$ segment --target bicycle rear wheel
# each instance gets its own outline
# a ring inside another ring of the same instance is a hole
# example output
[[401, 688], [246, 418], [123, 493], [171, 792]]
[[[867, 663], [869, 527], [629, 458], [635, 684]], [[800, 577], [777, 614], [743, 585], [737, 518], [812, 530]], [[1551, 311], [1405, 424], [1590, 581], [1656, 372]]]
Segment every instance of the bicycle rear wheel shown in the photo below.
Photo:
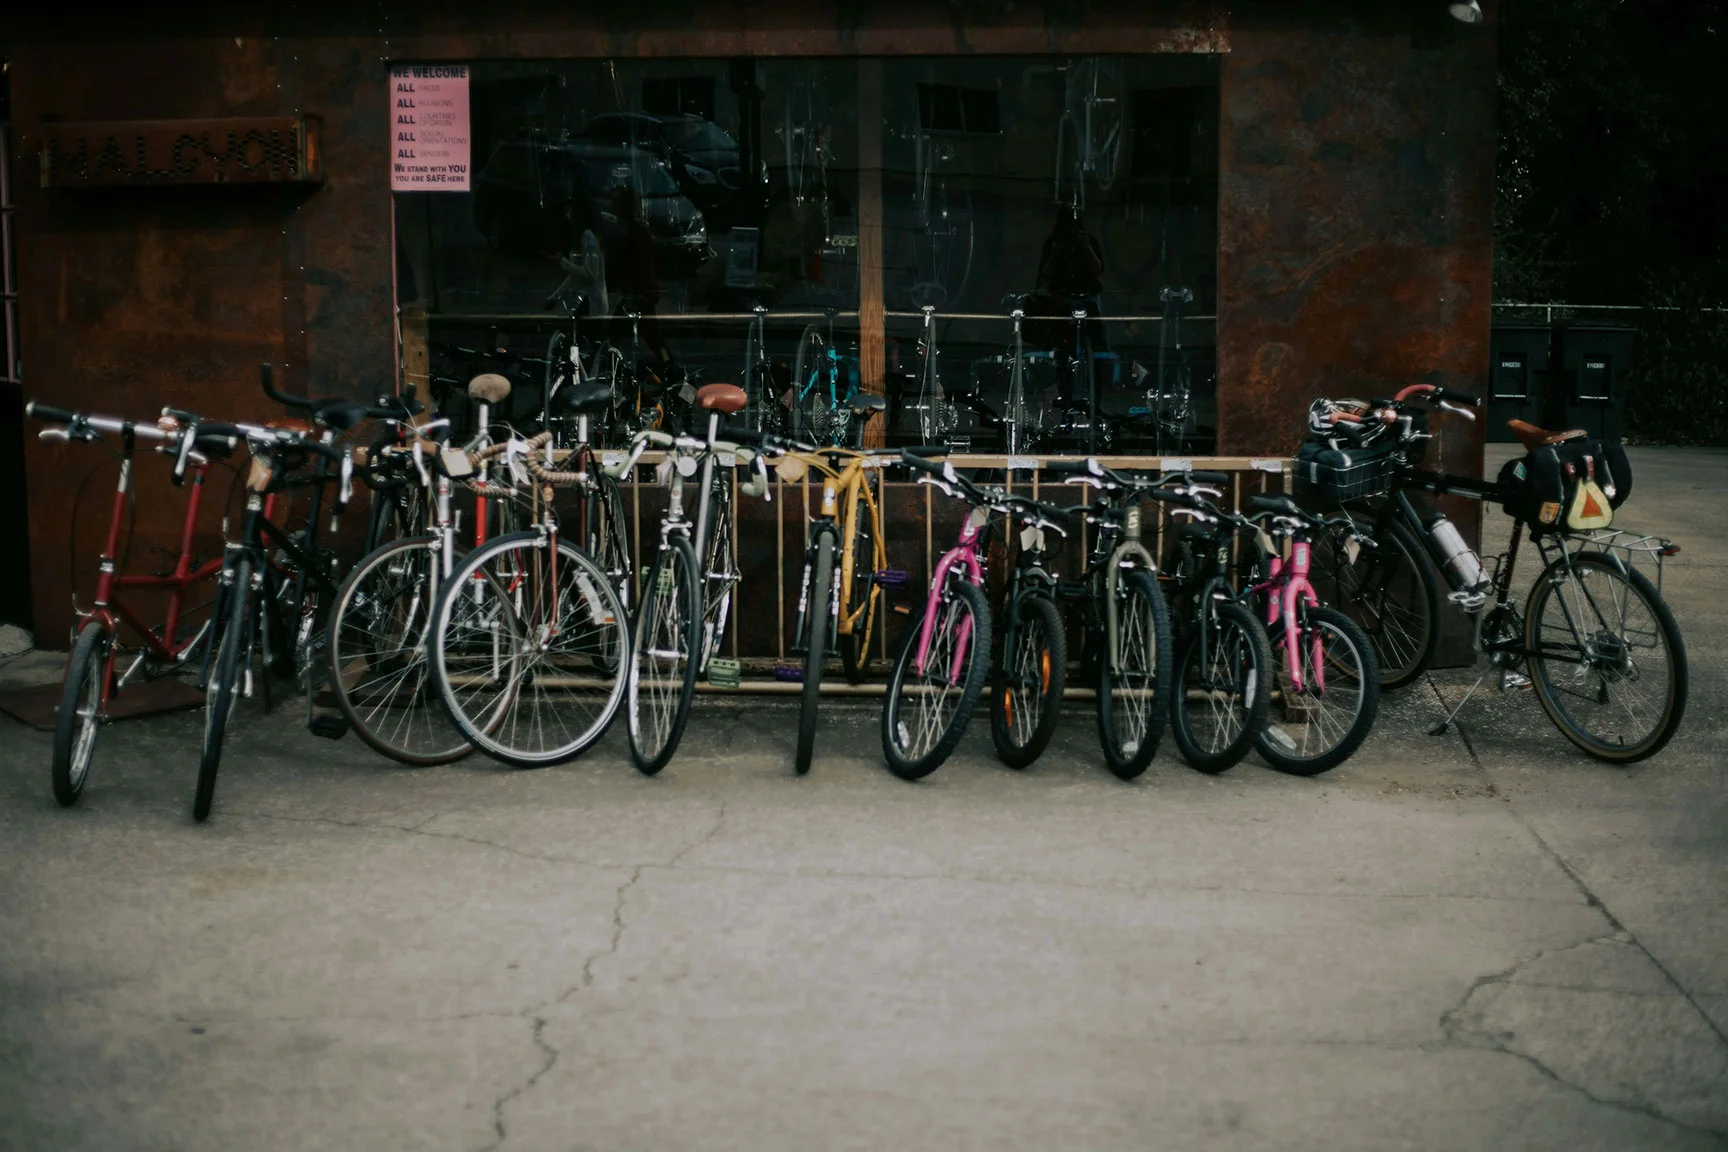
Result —
[[1256, 736], [1257, 751], [1273, 768], [1292, 775], [1312, 776], [1331, 769], [1350, 757], [1366, 738], [1376, 718], [1379, 695], [1379, 679], [1371, 644], [1361, 630], [1342, 613], [1326, 607], [1305, 608], [1298, 636], [1298, 665], [1304, 686], [1300, 694], [1292, 688], [1281, 623], [1271, 653], [1281, 699], [1269, 709], [1266, 721]]
[[820, 699], [820, 687], [833, 619], [833, 581], [834, 537], [827, 531], [818, 532], [817, 548], [810, 584], [806, 592], [808, 626], [801, 698], [799, 731], [795, 757], [795, 773], [801, 776], [808, 773], [811, 765]]
[[206, 820], [211, 809], [224, 740], [233, 705], [242, 688], [244, 654], [250, 649], [251, 562], [243, 556], [234, 564], [232, 584], [228, 592], [228, 617], [216, 643], [216, 655], [207, 687], [206, 723], [193, 809], [194, 819], [199, 822]]
[[1161, 741], [1171, 688], [1172, 650], [1168, 606], [1151, 573], [1135, 571], [1122, 574], [1116, 592], [1117, 667], [1112, 669], [1108, 635], [1097, 657], [1097, 714], [1100, 739], [1108, 768], [1121, 779], [1132, 779], [1146, 771]]
[[791, 403], [796, 434], [815, 443], [822, 443], [829, 430], [832, 414], [828, 389], [828, 343], [819, 326], [812, 324], [806, 327], [799, 340], [794, 362]]
[[576, 758], [603, 735], [623, 700], [624, 666], [620, 655], [628, 650], [625, 614], [616, 591], [588, 555], [566, 540], [533, 531], [501, 536], [466, 556], [444, 584], [432, 626], [431, 675], [449, 713], [465, 738], [491, 757], [516, 767], [540, 767]]
[[1336, 533], [1319, 534], [1314, 541], [1312, 580], [1321, 600], [1346, 614], [1367, 635], [1373, 647], [1383, 689], [1396, 689], [1412, 682], [1428, 669], [1437, 646], [1442, 598], [1439, 580], [1424, 548], [1403, 522], [1394, 520], [1376, 534], [1376, 549], [1363, 551], [1353, 565], [1348, 559], [1343, 539]]
[[1533, 654], [1527, 661], [1538, 701], [1564, 736], [1581, 750], [1603, 760], [1627, 764], [1650, 757], [1667, 744], [1683, 719], [1689, 684], [1684, 644], [1670, 609], [1642, 573], [1624, 567], [1606, 553], [1583, 553], [1554, 560], [1537, 581], [1528, 598], [1525, 645]]
[[854, 490], [855, 510], [853, 514], [852, 567], [842, 610], [850, 614], [851, 628], [840, 632], [835, 639], [847, 680], [853, 684], [863, 683], [867, 673], [878, 605], [881, 593], [876, 583], [877, 539], [876, 508], [860, 488]]
[[1247, 609], [1236, 603], [1216, 603], [1213, 617], [1205, 628], [1191, 627], [1178, 645], [1170, 704], [1174, 736], [1184, 760], [1196, 769], [1210, 774], [1224, 771], [1246, 757], [1266, 719], [1270, 690], [1271, 651], [1262, 625]]
[[1065, 686], [1067, 651], [1062, 619], [1054, 603], [1045, 595], [1027, 595], [1008, 607], [1017, 618], [1010, 621], [1012, 641], [1005, 646], [991, 692], [990, 712], [992, 735], [998, 758], [1013, 768], [1025, 768], [1040, 756], [1052, 737]]
[[51, 765], [51, 786], [56, 799], [63, 808], [75, 803], [83, 790], [99, 734], [103, 685], [107, 675], [112, 632], [101, 619], [91, 618], [80, 631], [68, 663], [61, 700], [56, 717]]
[[424, 536], [389, 543], [361, 561], [340, 587], [329, 625], [328, 642], [332, 691], [338, 707], [358, 736], [374, 750], [410, 766], [426, 766], [451, 762], [468, 754], [474, 746], [450, 723], [429, 679], [430, 626], [439, 588], [439, 561], [434, 537]]
[[883, 713], [882, 738], [884, 754], [891, 770], [902, 779], [917, 780], [931, 773], [948, 758], [964, 734], [986, 680], [991, 653], [991, 627], [988, 604], [981, 588], [959, 580], [950, 580], [936, 600], [926, 658], [922, 672], [915, 667], [923, 621], [915, 622], [908, 628], [890, 674]]
[[651, 776], [662, 769], [676, 750], [690, 710], [697, 675], [702, 623], [694, 549], [685, 537], [673, 535], [663, 543], [645, 586], [636, 622], [628, 676], [629, 739], [633, 761], [641, 772]]

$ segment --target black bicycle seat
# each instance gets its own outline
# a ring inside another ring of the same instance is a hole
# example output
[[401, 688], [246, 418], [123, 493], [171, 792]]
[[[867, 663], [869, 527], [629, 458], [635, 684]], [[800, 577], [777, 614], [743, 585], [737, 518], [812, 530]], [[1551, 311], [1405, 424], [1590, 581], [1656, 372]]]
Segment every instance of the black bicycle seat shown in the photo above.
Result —
[[585, 382], [576, 386], [563, 389], [554, 396], [552, 406], [555, 412], [562, 415], [592, 414], [605, 411], [611, 406], [613, 396], [611, 384], [604, 380]]
[[368, 407], [347, 398], [333, 397], [314, 401], [312, 409], [315, 421], [323, 426], [338, 432], [343, 432], [352, 429], [368, 417]]
[[1250, 512], [1262, 512], [1303, 517], [1307, 514], [1288, 496], [1253, 495], [1247, 498], [1246, 505]]
[[882, 396], [871, 393], [860, 392], [851, 398], [849, 405], [854, 414], [866, 417], [872, 413], [884, 411], [886, 407], [886, 400]]

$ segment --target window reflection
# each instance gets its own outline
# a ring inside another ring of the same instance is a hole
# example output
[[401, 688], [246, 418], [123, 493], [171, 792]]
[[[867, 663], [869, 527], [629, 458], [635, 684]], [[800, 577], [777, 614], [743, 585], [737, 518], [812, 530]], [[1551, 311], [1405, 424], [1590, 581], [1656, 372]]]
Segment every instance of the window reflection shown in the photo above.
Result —
[[568, 303], [579, 300], [578, 340], [593, 363], [624, 364], [662, 390], [726, 379], [752, 388], [752, 419], [811, 432], [813, 395], [826, 391], [827, 435], [861, 435], [833, 413], [855, 386], [887, 394], [887, 442], [942, 438], [982, 451], [1207, 452], [1214, 420], [1213, 322], [1216, 300], [1217, 68], [1209, 56], [947, 58], [476, 62], [472, 82], [474, 180], [470, 193], [398, 193], [399, 281], [408, 372], [452, 384], [481, 369], [511, 376], [523, 413], [537, 411], [549, 378], [543, 352], [552, 331], [569, 331]]

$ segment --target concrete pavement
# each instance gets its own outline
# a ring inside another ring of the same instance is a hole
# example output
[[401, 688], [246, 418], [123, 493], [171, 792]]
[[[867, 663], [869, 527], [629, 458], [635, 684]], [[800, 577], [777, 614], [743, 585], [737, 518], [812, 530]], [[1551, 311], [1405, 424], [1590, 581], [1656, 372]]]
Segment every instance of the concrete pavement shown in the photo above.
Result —
[[[1674, 745], [1647, 764], [1617, 769], [1575, 756], [1526, 693], [1474, 703], [1446, 738], [1424, 732], [1472, 677], [1449, 671], [1386, 701], [1380, 725], [1357, 758], [1318, 780], [1286, 779], [1251, 761], [1216, 779], [1191, 772], [1166, 748], [1141, 782], [1119, 784], [1100, 766], [1090, 712], [1072, 704], [1049, 754], [1023, 774], [998, 766], [978, 724], [954, 760], [919, 786], [896, 781], [881, 767], [873, 707], [825, 706], [818, 764], [808, 780], [789, 773], [795, 714], [788, 705], [744, 698], [702, 704], [678, 759], [654, 781], [633, 773], [618, 729], [588, 758], [547, 772], [515, 772], [480, 761], [416, 772], [303, 733], [290, 710], [239, 715], [209, 825], [188, 818], [201, 716], [169, 716], [110, 727], [80, 806], [61, 812], [47, 791], [47, 737], [0, 717], [0, 1147], [174, 1149], [1437, 1148], [1728, 1148], [1728, 742], [1721, 495], [1728, 487], [1728, 452], [1633, 450], [1638, 489], [1623, 520], [1683, 541], [1667, 585], [1691, 654], [1692, 706]], [[24, 657], [0, 676], [55, 675], [53, 659]]]

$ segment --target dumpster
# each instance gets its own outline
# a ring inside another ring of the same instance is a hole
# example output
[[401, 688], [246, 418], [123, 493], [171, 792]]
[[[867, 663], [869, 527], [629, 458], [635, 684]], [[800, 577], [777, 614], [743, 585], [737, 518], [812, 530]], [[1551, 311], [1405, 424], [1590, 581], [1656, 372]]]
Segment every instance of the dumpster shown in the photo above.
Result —
[[1621, 436], [1627, 389], [1632, 369], [1636, 332], [1631, 327], [1612, 325], [1570, 325], [1557, 334], [1562, 347], [1559, 396], [1550, 397], [1562, 406], [1562, 419], [1556, 426], [1566, 428], [1583, 428], [1596, 436], [1617, 440]]
[[1490, 369], [1486, 438], [1490, 442], [1512, 442], [1515, 438], [1506, 426], [1509, 419], [1520, 419], [1540, 425], [1544, 418], [1544, 400], [1550, 365], [1551, 332], [1547, 325], [1494, 325], [1491, 332]]

